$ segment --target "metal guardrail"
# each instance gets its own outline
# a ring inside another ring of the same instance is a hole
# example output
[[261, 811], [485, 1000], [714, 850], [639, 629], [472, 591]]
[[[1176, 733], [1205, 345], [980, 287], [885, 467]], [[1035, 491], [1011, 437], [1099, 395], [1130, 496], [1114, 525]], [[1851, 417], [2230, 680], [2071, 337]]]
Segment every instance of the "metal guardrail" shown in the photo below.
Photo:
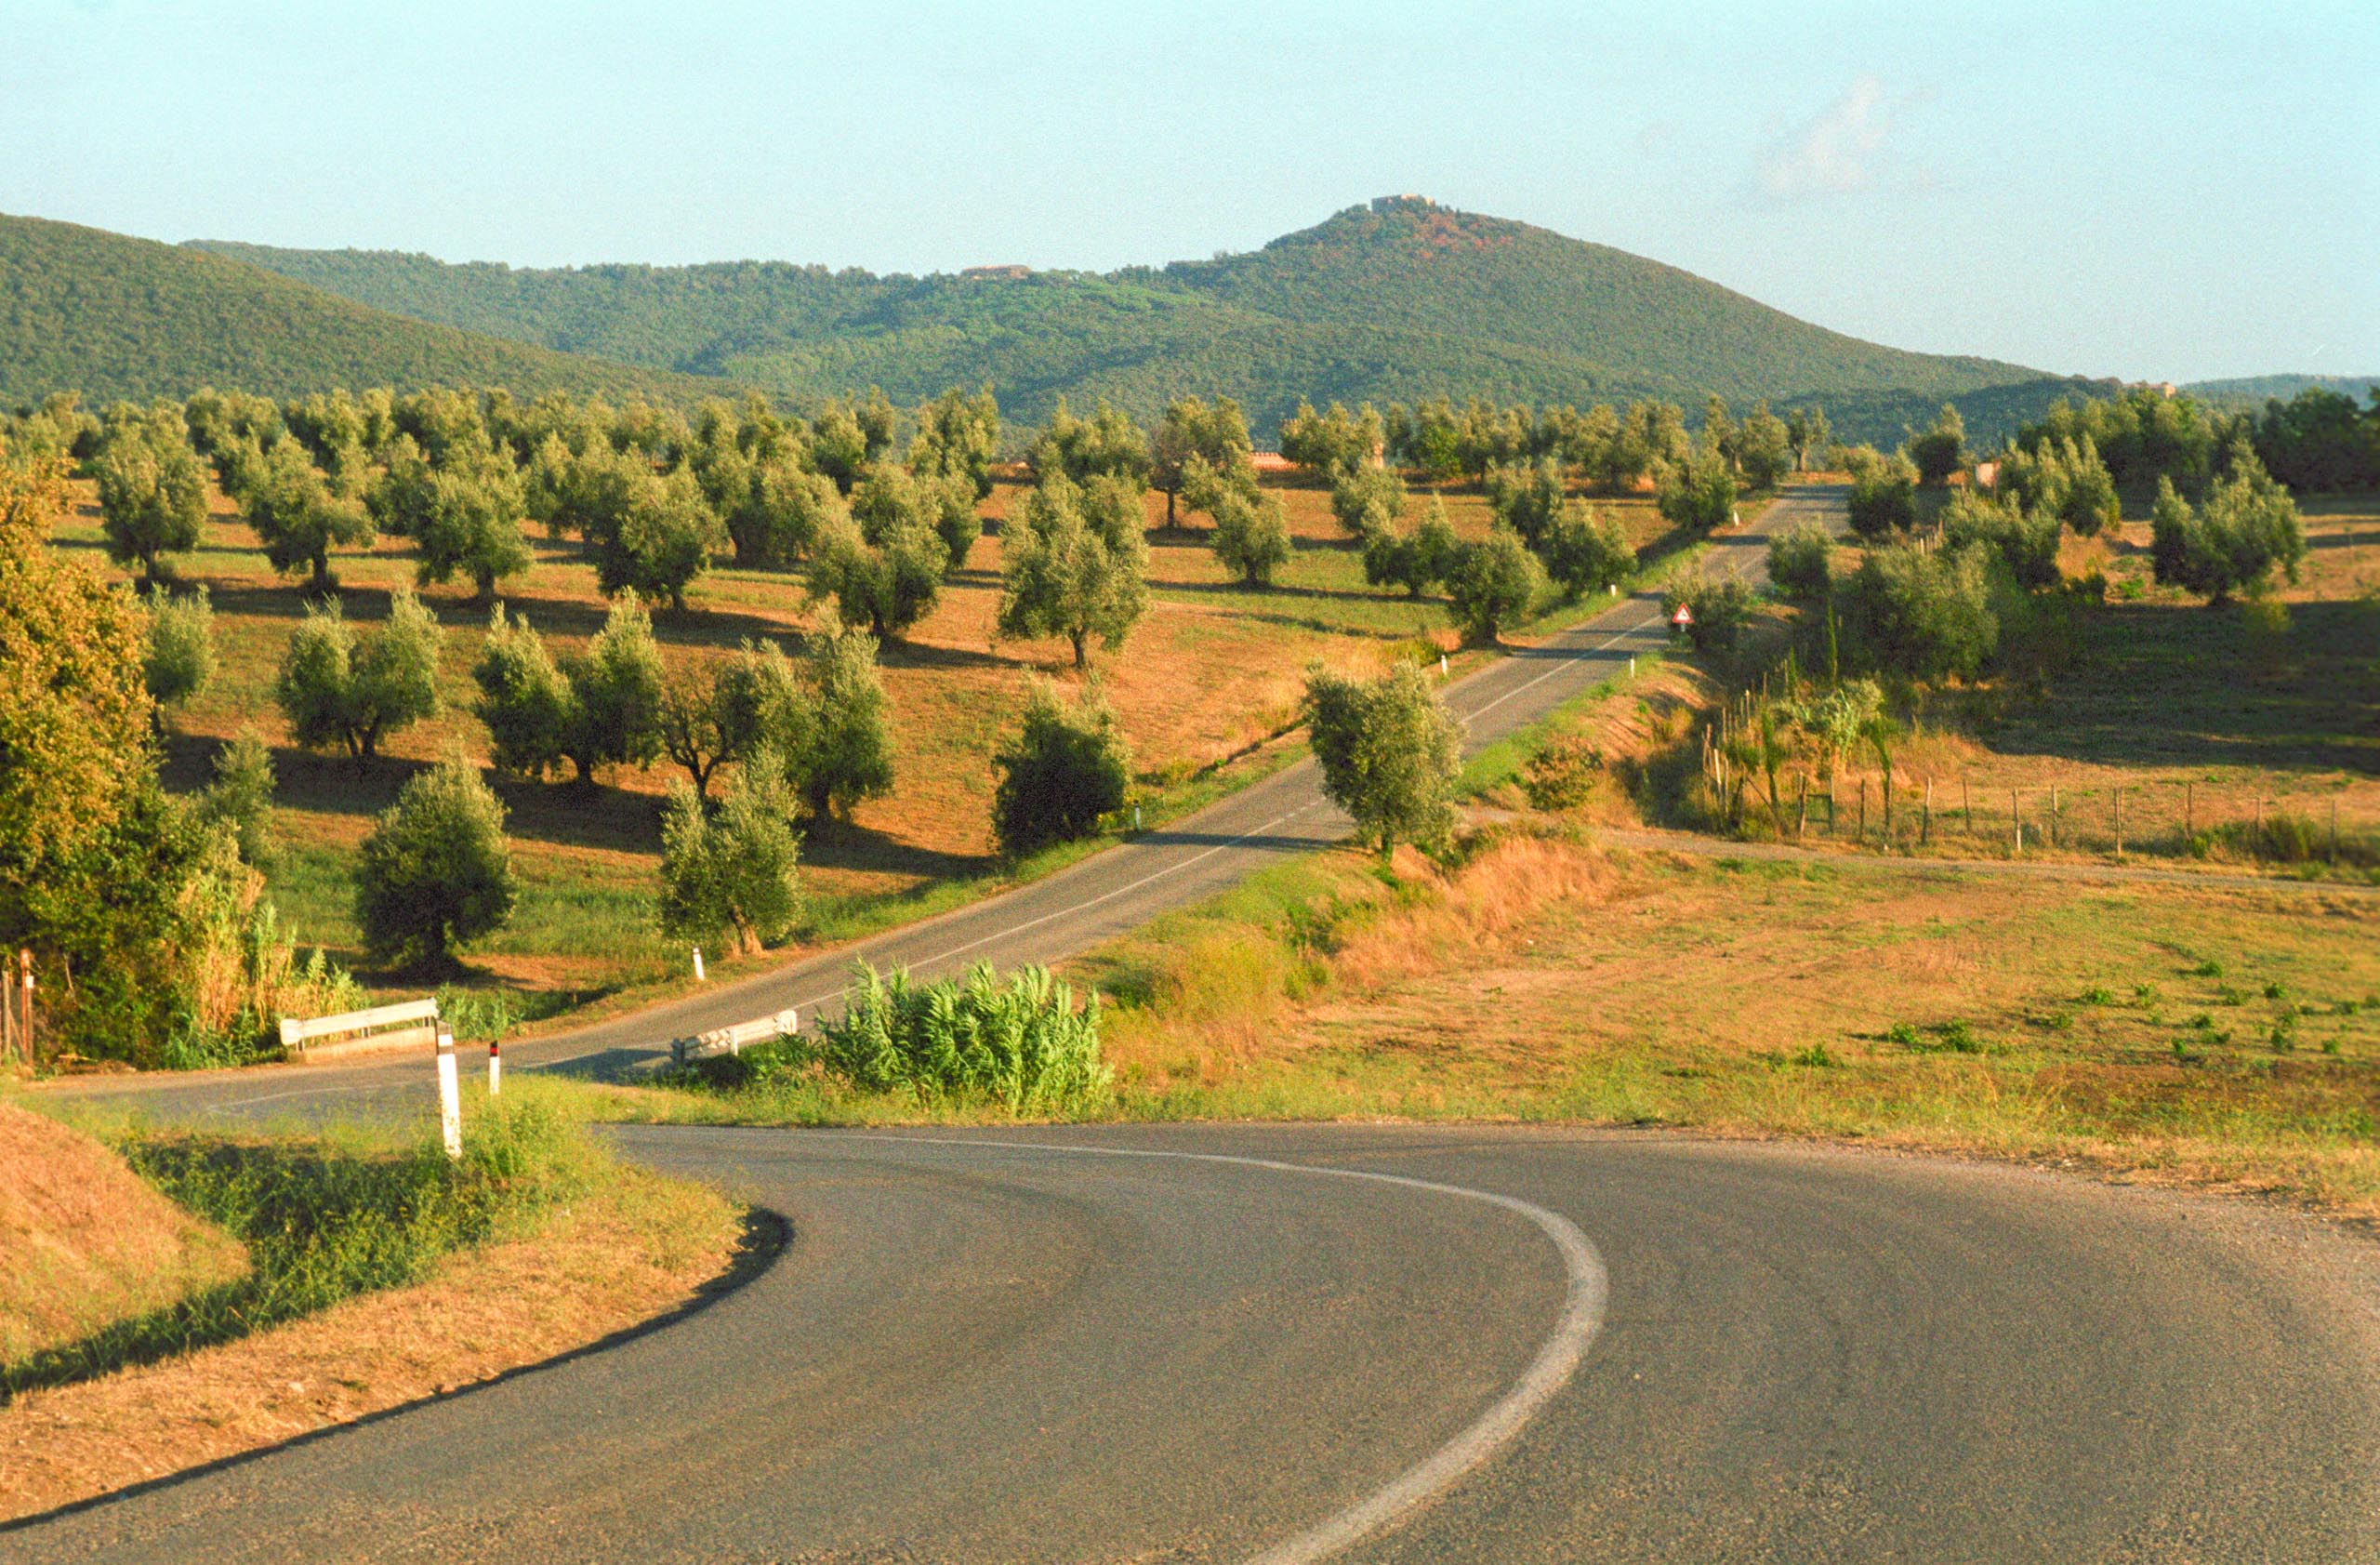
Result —
[[325, 1051], [308, 1048], [318, 1040], [336, 1040], [328, 1048], [336, 1051], [359, 1046], [393, 1047], [433, 1041], [438, 1014], [438, 1001], [432, 998], [313, 1018], [282, 1018], [279, 1025], [280, 1040], [285, 1052], [296, 1056]]
[[673, 1064], [681, 1067], [694, 1060], [739, 1054], [743, 1048], [793, 1035], [799, 1029], [796, 1009], [789, 1007], [767, 1016], [672, 1041], [670, 1048]]

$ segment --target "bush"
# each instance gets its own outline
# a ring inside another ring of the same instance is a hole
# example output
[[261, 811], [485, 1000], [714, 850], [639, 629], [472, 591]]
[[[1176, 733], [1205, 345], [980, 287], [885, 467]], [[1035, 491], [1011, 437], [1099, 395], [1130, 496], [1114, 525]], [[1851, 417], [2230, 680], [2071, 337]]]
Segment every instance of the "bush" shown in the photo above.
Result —
[[884, 975], [864, 962], [855, 965], [841, 1015], [821, 1025], [814, 1052], [820, 1063], [864, 1090], [995, 1100], [1012, 1112], [1061, 1113], [1096, 1106], [1109, 1094], [1113, 1074], [1101, 1057], [1098, 996], [1078, 1009], [1071, 988], [1038, 965], [1018, 969], [1004, 987], [987, 963], [972, 967], [963, 981], [914, 982], [904, 969]]
[[1071, 709], [1062, 702], [1053, 685], [1037, 681], [1031, 689], [1018, 738], [994, 757], [1001, 776], [996, 789], [993, 810], [995, 830], [1004, 853], [1018, 856], [1054, 842], [1081, 838], [1096, 829], [1099, 819], [1125, 804], [1130, 783], [1129, 750], [1095, 681], [1088, 684]]
[[773, 751], [754, 755], [735, 775], [717, 810], [709, 809], [693, 787], [682, 782], [672, 785], [664, 820], [659, 925], [665, 935], [697, 942], [713, 941], [724, 932], [735, 950], [755, 950], [782, 939], [793, 925], [799, 905], [796, 873], [798, 842], [789, 824], [797, 803], [785, 780], [785, 762]]
[[180, 705], [194, 696], [210, 681], [216, 667], [210, 599], [203, 587], [185, 596], [170, 597], [162, 592], [153, 593], [149, 602], [151, 618], [147, 655], [144, 666], [144, 683], [152, 697], [161, 708]]
[[1359, 840], [1386, 855], [1400, 841], [1433, 848], [1447, 841], [1454, 826], [1453, 790], [1460, 769], [1461, 724], [1446, 709], [1431, 678], [1413, 664], [1400, 663], [1377, 679], [1365, 681], [1334, 674], [1316, 666], [1308, 672], [1303, 709], [1310, 744], [1323, 776], [1324, 791], [1354, 819]]
[[390, 617], [375, 635], [360, 643], [336, 601], [310, 610], [287, 647], [273, 693], [298, 743], [311, 749], [343, 746], [358, 761], [373, 757], [382, 737], [433, 714], [438, 708], [437, 673], [442, 634], [434, 615], [410, 592], [400, 590], [392, 595]]
[[1573, 501], [1563, 504], [1536, 543], [1547, 577], [1573, 601], [1587, 591], [1602, 590], [1624, 580], [1635, 568], [1636, 555], [1617, 521], [1599, 514], [1582, 503]]
[[1849, 526], [1861, 540], [1873, 544], [1911, 529], [1915, 524], [1914, 493], [1919, 475], [1915, 467], [1904, 458], [1884, 458], [1863, 447], [1850, 454], [1851, 483], [1846, 503]]
[[244, 728], [236, 739], [218, 750], [213, 763], [213, 781], [196, 796], [195, 806], [200, 821], [228, 828], [235, 840], [241, 859], [260, 869], [271, 870], [279, 859], [279, 845], [272, 828], [271, 811], [275, 780], [269, 749], [253, 728]]
[[1971, 490], [1964, 490], [1952, 497], [1943, 514], [1942, 546], [1947, 551], [1978, 547], [1997, 555], [2013, 581], [2029, 591], [2056, 586], [2060, 578], [2058, 557], [2062, 526], [2058, 515], [2045, 511], [2028, 515], [2015, 506], [1987, 498]]
[[1954, 405], [1944, 404], [1935, 423], [1927, 431], [1910, 436], [1906, 449], [1919, 482], [1930, 487], [1942, 487], [1950, 476], [1963, 469], [1966, 461], [1965, 434], [1962, 417]]
[[362, 844], [357, 868], [356, 915], [367, 948], [377, 959], [395, 964], [429, 967], [450, 964], [456, 947], [506, 925], [514, 910], [518, 894], [504, 830], [506, 810], [469, 766], [456, 758], [410, 780]]
[[1526, 617], [1545, 580], [1541, 567], [1516, 533], [1499, 524], [1486, 539], [1461, 546], [1447, 583], [1454, 615], [1467, 640], [1485, 645], [1495, 645], [1503, 627]]
[[2286, 492], [2265, 473], [2251, 452], [2237, 446], [2231, 474], [2216, 484], [2202, 508], [2196, 511], [2179, 497], [2170, 481], [2162, 479], [2152, 515], [2152, 568], [2158, 583], [2177, 587], [2219, 604], [2236, 593], [2252, 594], [2260, 590], [2277, 566], [2294, 582], [2307, 548], [2296, 507]]
[[1805, 522], [1770, 538], [1766, 560], [1767, 575], [1773, 586], [1787, 598], [1803, 602], [1825, 602], [1832, 587], [1832, 539], [1821, 524]]
[[1977, 550], [1924, 551], [1904, 543], [1872, 550], [1843, 589], [1842, 601], [1854, 637], [1875, 666], [1916, 680], [1936, 681], [1953, 674], [1970, 679], [1979, 672], [1999, 645], [2000, 621], [1990, 607], [1991, 576], [1985, 553]]
[[1663, 591], [1664, 615], [1673, 616], [1683, 605], [1690, 615], [1686, 636], [1698, 652], [1731, 652], [1737, 645], [1755, 606], [1752, 592], [1740, 578], [1733, 576], [1715, 577], [1698, 576], [1672, 583]]
[[1521, 785], [1533, 808], [1552, 813], [1572, 809], [1585, 803], [1592, 794], [1603, 766], [1599, 753], [1583, 736], [1572, 735], [1547, 742], [1534, 752], [1524, 766]]

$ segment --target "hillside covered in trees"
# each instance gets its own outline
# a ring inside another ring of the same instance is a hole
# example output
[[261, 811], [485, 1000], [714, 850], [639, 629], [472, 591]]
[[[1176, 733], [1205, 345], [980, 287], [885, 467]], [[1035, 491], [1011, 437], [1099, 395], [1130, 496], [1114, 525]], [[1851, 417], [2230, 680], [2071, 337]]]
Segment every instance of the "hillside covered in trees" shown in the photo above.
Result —
[[384, 385], [405, 390], [441, 384], [502, 384], [525, 396], [550, 391], [685, 403], [713, 390], [684, 377], [565, 354], [374, 309], [224, 257], [60, 222], [0, 214], [0, 402], [25, 403], [70, 390], [95, 406], [121, 398], [178, 397], [209, 385], [280, 398], [352, 386]]
[[1397, 196], [1354, 208], [1247, 254], [1107, 273], [994, 272], [918, 277], [774, 262], [526, 269], [384, 252], [284, 250], [210, 242], [202, 247], [375, 308], [475, 332], [665, 371], [734, 378], [802, 403], [879, 385], [898, 403], [916, 403], [953, 384], [990, 384], [1012, 417], [1039, 422], [1062, 395], [1082, 405], [1104, 396], [1145, 419], [1183, 391], [1231, 394], [1247, 408], [1259, 438], [1270, 438], [1301, 399], [1413, 403], [1435, 395], [1546, 405], [1655, 398], [1698, 406], [1706, 394], [1843, 407], [1835, 428], [1850, 437], [1891, 440], [1954, 399], [1979, 437], [2015, 429], [2057, 399], [2114, 389], [1990, 360], [1907, 352], [1825, 330], [1673, 267], [1530, 226]]

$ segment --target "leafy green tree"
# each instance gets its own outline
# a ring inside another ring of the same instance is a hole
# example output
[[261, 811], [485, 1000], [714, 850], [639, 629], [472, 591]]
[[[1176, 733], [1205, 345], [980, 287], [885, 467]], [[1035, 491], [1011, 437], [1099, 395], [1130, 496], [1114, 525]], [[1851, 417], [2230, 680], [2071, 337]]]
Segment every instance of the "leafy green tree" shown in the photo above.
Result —
[[493, 601], [497, 580], [526, 571], [534, 561], [520, 527], [526, 507], [518, 473], [509, 458], [483, 445], [461, 444], [450, 449], [447, 464], [429, 473], [425, 506], [409, 530], [421, 551], [416, 573], [423, 584], [442, 582], [459, 573], [474, 582], [481, 601]]
[[1178, 525], [1176, 503], [1183, 486], [1185, 465], [1195, 457], [1212, 470], [1255, 486], [1251, 440], [1241, 405], [1229, 397], [1219, 397], [1211, 404], [1191, 395], [1169, 403], [1163, 418], [1150, 433], [1148, 446], [1150, 484], [1167, 496], [1166, 526]]
[[385, 736], [434, 714], [438, 707], [437, 669], [443, 634], [432, 612], [410, 592], [400, 590], [392, 595], [389, 618], [372, 636], [360, 642], [336, 600], [311, 609], [288, 643], [273, 693], [298, 744], [311, 749], [342, 747], [357, 761], [371, 759]]
[[666, 695], [667, 673], [645, 608], [634, 593], [627, 592], [613, 600], [603, 627], [582, 652], [562, 657], [559, 669], [571, 693], [562, 752], [573, 763], [580, 785], [590, 785], [600, 765], [648, 765], [661, 755], [661, 715]]
[[218, 749], [214, 758], [212, 781], [194, 797], [196, 817], [208, 827], [218, 827], [231, 833], [242, 862], [269, 872], [279, 862], [280, 847], [271, 816], [275, 779], [269, 749], [253, 727], [244, 727], [233, 741]]
[[1813, 405], [1790, 410], [1786, 419], [1787, 437], [1796, 472], [1807, 471], [1808, 460], [1813, 453], [1823, 453], [1831, 442], [1831, 431], [1824, 410]]
[[1462, 545], [1446, 581], [1455, 617], [1468, 641], [1484, 645], [1495, 645], [1503, 628], [1526, 616], [1544, 584], [1544, 571], [1516, 533], [1499, 525], [1484, 540]]
[[726, 541], [723, 529], [691, 472], [681, 468], [664, 476], [641, 475], [629, 488], [625, 510], [615, 528], [598, 540], [597, 575], [600, 588], [607, 595], [634, 591], [641, 599], [667, 598], [673, 609], [684, 610], [686, 590]]
[[1622, 582], [1636, 567], [1636, 554], [1617, 520], [1601, 514], [1580, 501], [1565, 501], [1539, 538], [1537, 550], [1549, 577], [1570, 599]]
[[681, 782], [672, 784], [664, 817], [659, 924], [665, 935], [708, 943], [724, 935], [734, 951], [754, 951], [783, 939], [794, 925], [800, 908], [797, 870], [799, 842], [790, 824], [795, 806], [781, 757], [765, 751], [735, 774], [716, 811], [707, 805], [699, 789]]
[[1723, 398], [1714, 393], [1706, 398], [1699, 446], [1726, 461], [1731, 473], [1736, 471], [1740, 456], [1740, 433]]
[[1682, 580], [1674, 580], [1663, 590], [1663, 614], [1673, 617], [1682, 604], [1689, 616], [1686, 635], [1698, 651], [1732, 652], [1738, 645], [1753, 612], [1753, 594], [1739, 577], [1698, 575]]
[[790, 458], [766, 458], [754, 463], [745, 494], [734, 510], [725, 514], [724, 522], [739, 565], [753, 568], [779, 568], [805, 555], [832, 520], [848, 514], [832, 480], [800, 466]]
[[260, 455], [241, 493], [242, 519], [257, 532], [273, 569], [288, 576], [310, 570], [314, 592], [325, 595], [337, 587], [327, 558], [332, 548], [366, 546], [374, 537], [372, 520], [360, 501], [333, 494], [299, 441], [284, 434]]
[[1931, 429], [1910, 436], [1906, 450], [1923, 485], [1938, 488], [1967, 464], [1964, 424], [1955, 405], [1945, 404]]
[[1091, 420], [1074, 418], [1061, 396], [1051, 419], [1031, 446], [1028, 460], [1037, 481], [1051, 472], [1061, 472], [1078, 484], [1098, 474], [1107, 474], [1144, 484], [1149, 472], [1150, 456], [1147, 439], [1126, 413], [1102, 399]]
[[1916, 468], [1903, 457], [1883, 457], [1871, 449], [1860, 448], [1849, 453], [1851, 479], [1846, 507], [1850, 528], [1863, 542], [1875, 543], [1910, 531], [1915, 524], [1914, 490], [1919, 478]]
[[1843, 602], [1853, 636], [1875, 666], [1913, 680], [1937, 681], [1953, 675], [1970, 679], [1982, 670], [1999, 644], [2000, 622], [1991, 605], [1994, 560], [1987, 550], [1924, 550], [1902, 542], [1870, 550], [1858, 572], [1844, 585]]
[[1303, 709], [1313, 751], [1322, 772], [1324, 791], [1354, 819], [1360, 841], [1386, 855], [1399, 841], [1433, 848], [1449, 838], [1454, 823], [1453, 791], [1460, 768], [1461, 724], [1447, 710], [1427, 675], [1412, 663], [1399, 663], [1380, 679], [1361, 680], [1331, 673], [1317, 665], [1309, 670]]
[[1204, 457], [1195, 453], [1184, 459], [1179, 493], [1183, 509], [1216, 519], [1225, 506], [1236, 503], [1250, 506], [1257, 504], [1262, 493], [1255, 470], [1251, 462], [1242, 462], [1224, 468], [1209, 463]]
[[1448, 520], [1442, 501], [1434, 496], [1428, 511], [1410, 531], [1400, 532], [1389, 526], [1376, 526], [1365, 533], [1362, 554], [1367, 580], [1374, 586], [1401, 585], [1410, 598], [1418, 598], [1448, 579], [1461, 556], [1461, 543]]
[[481, 694], [474, 709], [492, 736], [492, 763], [500, 775], [536, 780], [563, 763], [575, 720], [575, 702], [572, 688], [525, 617], [509, 617], [500, 603], [492, 611], [488, 631], [472, 672]]
[[1489, 465], [1483, 481], [1489, 506], [1499, 523], [1516, 532], [1525, 543], [1535, 546], [1553, 524], [1566, 499], [1564, 474], [1559, 462], [1550, 458], [1523, 465]]
[[1729, 523], [1737, 498], [1737, 483], [1728, 459], [1718, 450], [1705, 446], [1685, 460], [1664, 464], [1657, 476], [1656, 505], [1660, 515], [1674, 526], [1709, 531]]
[[1459, 418], [1448, 400], [1442, 397], [1420, 403], [1409, 414], [1400, 406], [1393, 406], [1383, 427], [1389, 455], [1416, 470], [1426, 482], [1442, 484], [1459, 478], [1462, 471], [1462, 444]]
[[575, 535], [598, 548], [619, 534], [640, 487], [652, 478], [652, 468], [643, 458], [615, 450], [606, 439], [595, 439], [583, 451], [570, 451], [556, 435], [539, 449], [525, 484], [524, 509], [544, 521], [553, 537]]
[[931, 529], [915, 524], [896, 528], [872, 543], [854, 523], [833, 518], [822, 532], [809, 566], [808, 590], [813, 602], [832, 600], [844, 625], [869, 627], [879, 639], [895, 639], [922, 619], [936, 603], [949, 558], [946, 547]]
[[806, 734], [789, 763], [812, 816], [820, 818], [836, 812], [848, 818], [857, 804], [890, 792], [893, 782], [887, 702], [877, 663], [877, 641], [864, 631], [833, 627], [808, 637], [805, 661], [809, 697]]
[[1061, 700], [1054, 686], [1038, 680], [1032, 684], [1018, 737], [994, 757], [999, 775], [993, 805], [994, 829], [1004, 852], [1013, 856], [1091, 833], [1103, 816], [1120, 809], [1130, 796], [1130, 770], [1129, 750], [1096, 681], [1088, 683], [1071, 707]]
[[2288, 401], [2270, 399], [2254, 427], [2254, 444], [2259, 459], [2273, 476], [2298, 492], [2380, 489], [2380, 388], [2374, 388], [2367, 407], [2360, 408], [2352, 398], [2323, 387], [2308, 387]]
[[1292, 557], [1293, 546], [1283, 505], [1276, 495], [1253, 494], [1233, 486], [1215, 502], [1213, 548], [1217, 558], [1247, 586], [1270, 586], [1274, 573]]
[[1824, 603], [1831, 593], [1833, 543], [1826, 529], [1818, 524], [1805, 522], [1770, 538], [1765, 565], [1769, 579], [1784, 597], [1801, 602]]
[[1381, 416], [1368, 404], [1355, 414], [1335, 401], [1326, 413], [1317, 414], [1310, 404], [1302, 400], [1297, 410], [1280, 425], [1280, 449], [1283, 457], [1311, 475], [1325, 482], [1378, 460], [1385, 444], [1385, 425]]
[[2177, 494], [2169, 479], [2162, 479], [2152, 514], [2151, 563], [2156, 581], [2207, 598], [2210, 605], [2223, 603], [2235, 594], [2254, 594], [2262, 590], [2276, 566], [2294, 581], [2307, 548], [2295, 503], [2242, 444], [2232, 451], [2232, 472], [2215, 485], [2202, 508], [2195, 510]]
[[1771, 414], [1765, 401], [1760, 401], [1738, 431], [1738, 461], [1748, 487], [1756, 491], [1774, 488], [1786, 473], [1795, 469], [1794, 449], [1787, 424]]
[[1114, 652], [1147, 606], [1146, 548], [1137, 527], [1126, 528], [1120, 539], [1104, 537], [1085, 520], [1082, 489], [1054, 471], [1018, 507], [1002, 544], [1003, 590], [997, 623], [1000, 635], [1025, 638], [1064, 636], [1071, 644], [1077, 669], [1088, 668], [1088, 644], [1094, 636]]
[[988, 383], [971, 398], [954, 387], [916, 411], [917, 426], [908, 453], [907, 465], [911, 471], [925, 479], [964, 480], [975, 502], [992, 494], [991, 462], [998, 451], [1001, 425], [997, 401]]
[[505, 834], [505, 808], [469, 766], [456, 757], [409, 780], [361, 846], [357, 869], [356, 916], [367, 948], [376, 958], [392, 964], [434, 969], [453, 966], [456, 948], [507, 925], [515, 908], [519, 891]]
[[2087, 433], [2078, 444], [2068, 445], [2058, 465], [2064, 486], [2054, 511], [2079, 537], [2089, 537], [2119, 524], [2121, 517], [2120, 497], [2113, 478]]
[[187, 703], [211, 680], [216, 668], [211, 605], [206, 590], [203, 587], [183, 597], [170, 597], [160, 590], [149, 598], [149, 630], [144, 670], [145, 686], [159, 710]]
[[2055, 586], [2059, 581], [2058, 554], [2061, 534], [2060, 518], [2054, 512], [2038, 512], [2029, 516], [2015, 505], [1986, 497], [1970, 489], [1953, 494], [1942, 515], [1942, 545], [1949, 550], [1980, 547], [1997, 555], [2015, 582], [2030, 591]]
[[125, 416], [109, 422], [90, 468], [97, 484], [105, 543], [110, 558], [121, 564], [139, 564], [148, 583], [158, 584], [165, 576], [163, 555], [194, 549], [205, 512], [204, 471], [189, 442], [180, 408], [168, 401], [144, 410], [125, 409]]
[[1403, 514], [1408, 497], [1403, 479], [1386, 467], [1364, 465], [1341, 471], [1332, 484], [1331, 509], [1342, 528], [1352, 537], [1366, 541], [1375, 535], [1393, 532]]
[[944, 546], [950, 571], [962, 567], [982, 530], [972, 484], [963, 475], [920, 477], [891, 464], [879, 464], [868, 471], [851, 492], [851, 512], [870, 544], [920, 527], [932, 531]]

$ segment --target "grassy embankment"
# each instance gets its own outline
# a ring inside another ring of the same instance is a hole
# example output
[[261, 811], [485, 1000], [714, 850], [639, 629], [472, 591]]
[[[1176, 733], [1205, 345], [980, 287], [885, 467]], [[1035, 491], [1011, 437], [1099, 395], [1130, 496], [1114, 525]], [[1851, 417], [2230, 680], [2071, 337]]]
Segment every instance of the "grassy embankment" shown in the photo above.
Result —
[[723, 1270], [739, 1240], [737, 1213], [718, 1195], [616, 1163], [559, 1109], [546, 1083], [522, 1080], [500, 1102], [470, 1101], [463, 1161], [417, 1138], [353, 1130], [304, 1137], [144, 1130], [133, 1121], [88, 1120], [80, 1131], [0, 1102], [0, 1135], [18, 1180], [1, 1208], [0, 1441], [13, 1455], [0, 1469], [0, 1519], [53, 1506], [431, 1395], [573, 1349], [680, 1304]]
[[[1364, 584], [1358, 554], [1329, 513], [1327, 490], [1291, 475], [1277, 475], [1300, 551], [1270, 590], [1248, 591], [1226, 580], [1200, 524], [1162, 528], [1162, 497], [1150, 496], [1152, 607], [1122, 653], [1099, 658], [1102, 676], [1136, 754], [1148, 825], [1193, 809], [1291, 757], [1292, 748], [1273, 742], [1291, 723], [1306, 663], [1370, 670], [1423, 640], [1452, 647], [1442, 599], [1410, 600]], [[912, 639], [882, 653], [894, 737], [895, 793], [813, 832], [804, 846], [805, 950], [938, 911], [1079, 857], [1098, 844], [1075, 844], [1012, 866], [996, 858], [988, 824], [993, 752], [1016, 719], [1029, 674], [1073, 679], [1063, 646], [994, 642], [999, 543], [988, 535]], [[221, 662], [212, 685], [172, 724], [167, 781], [197, 786], [218, 744], [253, 723], [275, 748], [277, 825], [288, 850], [272, 885], [286, 928], [361, 969], [349, 879], [356, 845], [406, 779], [453, 749], [483, 759], [486, 734], [469, 710], [485, 614], [459, 587], [426, 592], [448, 631], [442, 674], [448, 710], [391, 739], [382, 759], [367, 763], [295, 750], [270, 696], [274, 672], [304, 603], [298, 586], [274, 578], [250, 534], [218, 497], [200, 550], [179, 563], [183, 577], [212, 591]], [[660, 800], [673, 771], [667, 767], [609, 774], [598, 789], [502, 783], [524, 895], [512, 925], [469, 953], [477, 985], [532, 1020], [639, 1003], [684, 980], [682, 954], [651, 932]], [[672, 665], [722, 657], [751, 635], [797, 639], [815, 620], [795, 576], [722, 568], [699, 581], [683, 614], [657, 613], [655, 630]], [[557, 643], [579, 643], [600, 628], [602, 611], [590, 564], [576, 545], [536, 541], [536, 564], [502, 595]], [[412, 580], [412, 545], [387, 539], [336, 559], [348, 617], [367, 628], [385, 617], [390, 589]], [[1684, 545], [1640, 496], [1606, 500], [1647, 554], [1674, 560]], [[61, 545], [96, 555], [98, 516], [88, 503], [60, 530]], [[1475, 536], [1488, 523], [1476, 488], [1446, 497], [1458, 531]], [[1022, 490], [1004, 481], [984, 509], [997, 523]], [[1553, 604], [1534, 635], [1574, 618], [1582, 606]], [[396, 976], [362, 970], [367, 988], [404, 987]]]

